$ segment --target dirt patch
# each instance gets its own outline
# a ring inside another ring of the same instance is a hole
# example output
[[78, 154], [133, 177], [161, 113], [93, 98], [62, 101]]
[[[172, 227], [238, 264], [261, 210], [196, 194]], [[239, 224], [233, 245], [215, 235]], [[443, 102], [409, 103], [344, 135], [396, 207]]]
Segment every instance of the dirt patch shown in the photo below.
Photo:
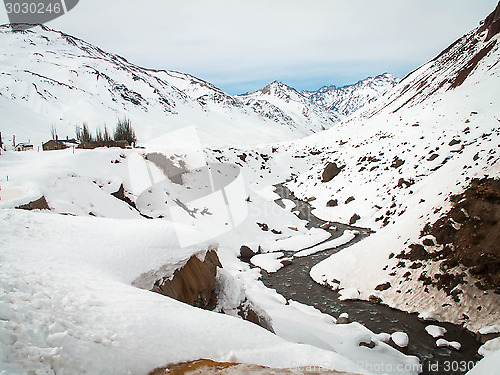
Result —
[[461, 85], [482, 59], [492, 50], [496, 43], [496, 41], [492, 41], [492, 42], [485, 46], [459, 71], [457, 76], [453, 83], [451, 84], [450, 89], [453, 89]]
[[50, 208], [44, 196], [42, 196], [42, 197], [34, 201], [32, 201], [27, 204], [21, 205], [15, 208], [17, 209], [30, 210], [50, 210]]
[[443, 245], [439, 251], [429, 252], [420, 244], [411, 244], [408, 250], [398, 255], [399, 259], [430, 261], [442, 261], [440, 267], [442, 272], [434, 276], [433, 284], [444, 290], [457, 299], [460, 292], [453, 289], [464, 282], [465, 270], [477, 279], [476, 286], [484, 290], [491, 290], [500, 295], [500, 180], [485, 178], [483, 179], [474, 179], [467, 190], [461, 194], [450, 197], [455, 206], [432, 225], [427, 224], [421, 233], [422, 237], [430, 235], [435, 237], [437, 245]]
[[488, 32], [487, 36], [485, 40], [486, 41], [490, 40], [493, 36], [499, 33], [500, 33], [500, 1], [497, 5], [496, 9], [486, 18], [481, 30], [481, 31], [488, 30]]
[[[154, 370], [148, 375], [161, 375], [165, 374], [176, 375], [188, 375], [203, 374], [207, 375], [224, 374], [251, 374], [266, 375], [271, 374], [282, 375], [290, 375], [299, 373], [297, 369], [273, 369], [268, 367], [257, 365], [226, 362], [218, 362], [208, 359], [202, 359], [196, 361], [172, 365]], [[308, 366], [304, 366], [300, 373], [307, 375], [320, 373], [330, 375], [348, 374], [317, 367], [319, 366], [310, 366], [310, 371]]]

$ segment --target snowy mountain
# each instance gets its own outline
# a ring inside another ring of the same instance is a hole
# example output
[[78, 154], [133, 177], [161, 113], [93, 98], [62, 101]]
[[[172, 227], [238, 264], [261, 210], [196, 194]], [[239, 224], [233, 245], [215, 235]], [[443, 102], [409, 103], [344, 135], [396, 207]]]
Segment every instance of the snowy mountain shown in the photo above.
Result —
[[307, 123], [311, 132], [315, 132], [329, 128], [343, 117], [335, 111], [329, 110], [320, 106], [301, 93], [281, 82], [275, 81], [260, 90], [239, 96], [247, 106], [251, 106], [264, 116], [268, 116], [272, 118], [274, 109], [278, 108], [283, 112], [287, 114], [287, 121], [292, 127], [294, 124]]
[[400, 80], [400, 79], [388, 73], [386, 73], [373, 77], [369, 77], [354, 84], [338, 87], [334, 85], [322, 87], [316, 91], [301, 91], [302, 95], [306, 96], [316, 103], [330, 111], [345, 116], [347, 116], [364, 106], [373, 102], [378, 99], [388, 91], [392, 89]]
[[197, 126], [204, 144], [220, 146], [249, 143], [262, 143], [297, 138], [330, 126], [331, 122], [313, 126], [308, 118], [296, 118], [292, 121], [289, 115], [268, 102], [255, 100], [245, 103], [241, 98], [228, 95], [213, 85], [190, 75], [172, 71], [157, 71], [141, 68], [116, 55], [108, 53], [78, 38], [40, 26], [24, 31], [13, 32], [8, 25], [0, 26], [0, 48], [2, 56], [0, 60], [0, 108], [7, 119], [2, 128], [4, 136], [16, 134], [19, 141], [30, 140], [36, 144], [48, 139], [52, 125], [58, 130], [59, 136], [74, 135], [75, 127], [85, 122], [93, 129], [107, 125], [112, 129], [118, 118], [129, 117], [142, 143], [184, 126]]

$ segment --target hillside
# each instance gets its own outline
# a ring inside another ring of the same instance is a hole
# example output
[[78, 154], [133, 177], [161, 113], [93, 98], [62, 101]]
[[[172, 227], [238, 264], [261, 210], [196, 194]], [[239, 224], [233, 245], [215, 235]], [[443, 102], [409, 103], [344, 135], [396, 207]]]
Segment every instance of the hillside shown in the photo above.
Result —
[[[267, 102], [257, 102], [247, 105], [238, 98], [228, 95], [213, 85], [190, 75], [171, 71], [155, 71], [141, 68], [116, 55], [108, 53], [78, 38], [41, 26], [24, 31], [13, 32], [8, 25], [0, 26], [0, 48], [2, 56], [0, 64], [0, 109], [7, 120], [2, 127], [4, 138], [16, 133], [18, 141], [30, 141], [36, 144], [49, 139], [51, 126], [55, 127], [61, 137], [74, 136], [75, 127], [87, 123], [91, 129], [107, 125], [112, 129], [118, 119], [126, 117], [130, 118], [142, 143], [185, 126], [197, 126], [204, 144], [220, 146], [253, 143], [264, 143], [302, 137], [318, 130], [299, 120], [291, 122], [287, 114]], [[332, 125], [325, 121], [324, 128]]]

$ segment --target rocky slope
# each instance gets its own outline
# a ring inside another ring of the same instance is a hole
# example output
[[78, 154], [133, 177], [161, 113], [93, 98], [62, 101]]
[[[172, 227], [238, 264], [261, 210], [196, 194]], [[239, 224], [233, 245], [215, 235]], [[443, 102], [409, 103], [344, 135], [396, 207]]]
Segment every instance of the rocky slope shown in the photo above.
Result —
[[[495, 239], [495, 208], [485, 206], [490, 198], [468, 189], [473, 178], [498, 178], [500, 174], [498, 146], [500, 140], [499, 95], [497, 88], [500, 81], [499, 58], [498, 8], [484, 22], [451, 45], [435, 58], [408, 75], [390, 92], [365, 110], [323, 134], [321, 140], [314, 136], [303, 142], [321, 158], [322, 164], [315, 166], [289, 183], [289, 187], [301, 198], [315, 197], [316, 213], [326, 219], [347, 221], [355, 215], [359, 218], [356, 224], [373, 228], [378, 232], [345, 252], [340, 252], [312, 269], [312, 275], [319, 282], [324, 282], [364, 299], [377, 298], [392, 306], [411, 311], [432, 310], [438, 318], [462, 324], [474, 330], [499, 321], [498, 308], [500, 302], [495, 279], [488, 273], [496, 271], [496, 255], [488, 250], [487, 244]], [[472, 211], [482, 210], [477, 224], [473, 218], [457, 222], [448, 218], [461, 208]], [[328, 182], [321, 180], [328, 163], [335, 163], [340, 172]], [[475, 201], [456, 202], [458, 194], [478, 196]], [[336, 207], [326, 207], [333, 198], [339, 203]], [[358, 128], [358, 134], [347, 131], [353, 127]], [[431, 234], [439, 240], [427, 238], [423, 234]], [[480, 230], [479, 221], [485, 225]]]

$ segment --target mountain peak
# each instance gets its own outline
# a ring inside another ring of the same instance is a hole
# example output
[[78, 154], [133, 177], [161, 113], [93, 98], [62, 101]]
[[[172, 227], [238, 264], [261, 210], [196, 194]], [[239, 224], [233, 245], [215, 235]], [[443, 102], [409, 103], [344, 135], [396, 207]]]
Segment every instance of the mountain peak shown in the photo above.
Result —
[[296, 90], [287, 85], [277, 80], [276, 80], [265, 86], [265, 87], [258, 91], [264, 94], [274, 95], [275, 94], [279, 91], [287, 91], [291, 90], [295, 91]]

